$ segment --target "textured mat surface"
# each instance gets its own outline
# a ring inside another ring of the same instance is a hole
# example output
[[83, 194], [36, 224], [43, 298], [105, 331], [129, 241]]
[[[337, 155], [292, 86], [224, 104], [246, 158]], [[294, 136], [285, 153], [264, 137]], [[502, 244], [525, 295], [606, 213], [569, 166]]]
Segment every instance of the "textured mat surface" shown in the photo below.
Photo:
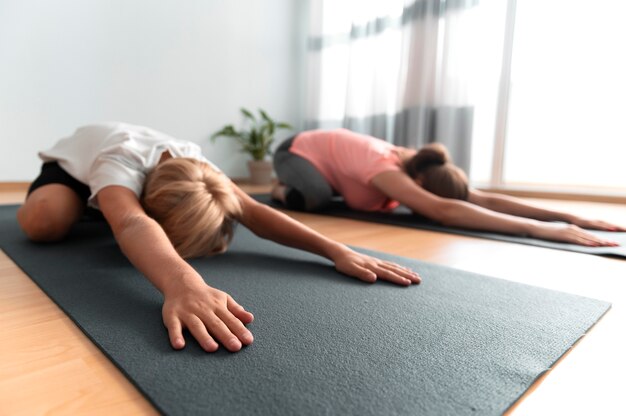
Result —
[[424, 279], [422, 285], [403, 288], [382, 282], [371, 285], [337, 274], [327, 260], [256, 238], [243, 227], [239, 227], [230, 250], [222, 256], [191, 262], [210, 284], [228, 292], [257, 316], [250, 326], [256, 342], [238, 353], [204, 353], [194, 341], [178, 352], [171, 349], [160, 317], [161, 295], [129, 264], [117, 247], [105, 223], [85, 222], [77, 225], [66, 242], [55, 244], [32, 244], [25, 239], [14, 220], [15, 207], [0, 207], [0, 247], [55, 301], [152, 402], [160, 411], [172, 415], [210, 414], [215, 415], [314, 415], [329, 414], [352, 415], [499, 415], [511, 405], [610, 308], [608, 303], [378, 253], [420, 271]]
[[[425, 218], [415, 215], [406, 207], [400, 207], [390, 213], [356, 211], [349, 208], [341, 201], [333, 201], [328, 208], [314, 213], [316, 214], [332, 216], [410, 228], [422, 229], [509, 242], [562, 250], [626, 259], [626, 232], [589, 231], [604, 238], [619, 242], [621, 246], [613, 247], [588, 247], [572, 244], [553, 242], [539, 239], [488, 232], [484, 232], [451, 227], [446, 227], [433, 222]], [[272, 200], [269, 194], [256, 194], [251, 196], [261, 202], [277, 208], [285, 208], [281, 204]]]

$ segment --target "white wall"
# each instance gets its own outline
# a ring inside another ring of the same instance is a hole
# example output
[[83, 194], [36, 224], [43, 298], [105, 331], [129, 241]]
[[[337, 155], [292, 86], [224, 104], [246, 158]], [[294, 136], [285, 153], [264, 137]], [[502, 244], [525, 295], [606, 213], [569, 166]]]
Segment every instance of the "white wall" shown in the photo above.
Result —
[[115, 120], [150, 126], [174, 136], [201, 143], [206, 155], [231, 176], [246, 176], [245, 155], [239, 153], [233, 143], [224, 138], [213, 145], [208, 139], [210, 134], [227, 123], [240, 123], [238, 107], [263, 108], [279, 120], [291, 122], [298, 128], [301, 124], [302, 59], [304, 52], [304, 2], [285, 0], [89, 0], [0, 0], [0, 171], [0, 181], [30, 181], [38, 174], [40, 163], [35, 152], [50, 146], [58, 139], [71, 133], [80, 125], [96, 121]]

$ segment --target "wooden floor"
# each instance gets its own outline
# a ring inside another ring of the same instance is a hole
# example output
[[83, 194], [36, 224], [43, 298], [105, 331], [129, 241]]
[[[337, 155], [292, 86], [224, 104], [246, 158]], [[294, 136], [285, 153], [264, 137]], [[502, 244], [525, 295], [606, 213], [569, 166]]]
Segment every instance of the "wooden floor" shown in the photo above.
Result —
[[[511, 412], [516, 415], [540, 415], [573, 414], [595, 415], [626, 414], [623, 398], [626, 373], [626, 261], [515, 244], [401, 228], [305, 214], [289, 214], [324, 234], [345, 243], [433, 262], [487, 275], [610, 301], [614, 307], [593, 329]], [[133, 415], [156, 414], [155, 410], [119, 371], [13, 262], [0, 251], [0, 415], [73, 414]], [[536, 200], [538, 204], [565, 209], [581, 214], [608, 219], [620, 223], [626, 222], [626, 209], [625, 205]], [[0, 203], [20, 203], [24, 194], [22, 189], [0, 191]]]

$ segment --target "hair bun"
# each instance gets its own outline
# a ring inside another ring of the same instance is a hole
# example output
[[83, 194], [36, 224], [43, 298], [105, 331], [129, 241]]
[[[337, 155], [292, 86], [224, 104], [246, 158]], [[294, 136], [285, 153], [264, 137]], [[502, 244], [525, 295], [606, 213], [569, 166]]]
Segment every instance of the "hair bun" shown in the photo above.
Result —
[[421, 171], [432, 165], [442, 165], [451, 161], [449, 153], [445, 146], [439, 143], [433, 143], [423, 146], [417, 153], [412, 160], [413, 167], [417, 172]]
[[207, 169], [205, 168], [201, 173], [201, 177], [200, 181], [208, 192], [215, 198], [219, 200], [227, 197], [231, 193], [232, 189], [229, 180], [224, 180], [225, 176], [220, 172], [215, 171], [211, 168]]
[[172, 158], [156, 166], [146, 177], [141, 202], [146, 212], [160, 224], [174, 247], [181, 257], [189, 258], [216, 254], [225, 251], [232, 237], [235, 220], [242, 212], [241, 204], [229, 179], [222, 173], [214, 170], [206, 163], [190, 158]]

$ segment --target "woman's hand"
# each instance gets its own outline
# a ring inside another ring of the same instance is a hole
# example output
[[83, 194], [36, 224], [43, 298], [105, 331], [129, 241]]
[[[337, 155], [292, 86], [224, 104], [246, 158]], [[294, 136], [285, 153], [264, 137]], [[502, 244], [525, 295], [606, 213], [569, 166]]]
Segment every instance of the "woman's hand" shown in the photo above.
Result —
[[420, 275], [409, 269], [392, 262], [382, 260], [356, 252], [346, 247], [333, 257], [336, 269], [340, 272], [367, 282], [373, 283], [378, 279], [386, 280], [393, 283], [406, 286], [413, 284], [419, 284], [421, 281]]
[[601, 230], [606, 231], [626, 231], [625, 227], [618, 226], [601, 220], [592, 220], [573, 216], [569, 222], [579, 227], [587, 229]]
[[617, 242], [607, 240], [586, 231], [576, 225], [569, 224], [538, 222], [531, 232], [531, 236], [542, 239], [571, 243], [586, 246], [620, 246]]
[[214, 353], [218, 348], [218, 341], [227, 349], [232, 352], [239, 351], [243, 346], [253, 343], [253, 337], [251, 333], [244, 325], [253, 321], [254, 317], [235, 301], [231, 296], [224, 292], [209, 286], [200, 277], [188, 280], [182, 279], [169, 287], [166, 293], [162, 313], [164, 323], [168, 330], [171, 346], [176, 349], [181, 349], [186, 345], [182, 333], [183, 328], [187, 328], [205, 351]]

